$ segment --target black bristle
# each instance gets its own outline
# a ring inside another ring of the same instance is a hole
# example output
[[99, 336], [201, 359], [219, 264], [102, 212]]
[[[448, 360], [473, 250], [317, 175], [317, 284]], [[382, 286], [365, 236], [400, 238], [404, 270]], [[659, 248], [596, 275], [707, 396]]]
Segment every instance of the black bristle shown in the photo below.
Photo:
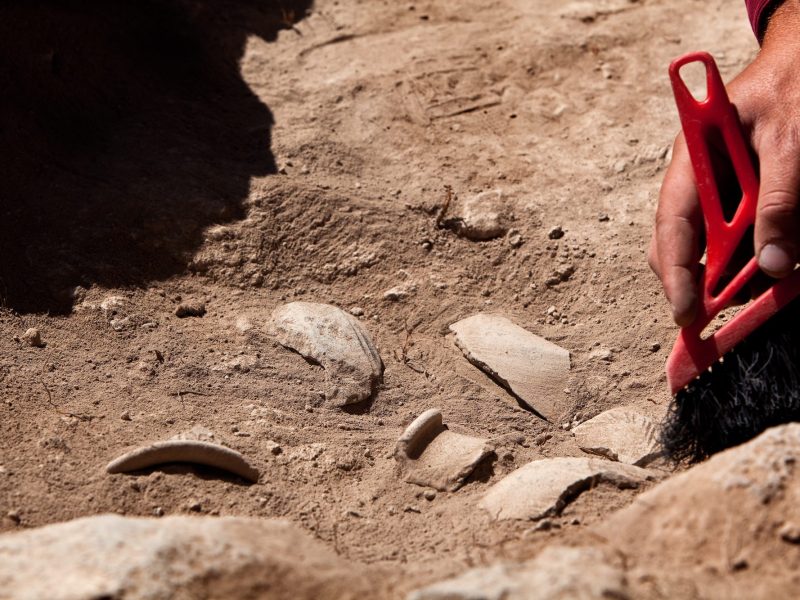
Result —
[[724, 449], [746, 442], [772, 426], [800, 420], [800, 301], [795, 300], [738, 345], [710, 370], [705, 371], [693, 382], [675, 396], [661, 431], [661, 443], [666, 455], [675, 462], [696, 462]]

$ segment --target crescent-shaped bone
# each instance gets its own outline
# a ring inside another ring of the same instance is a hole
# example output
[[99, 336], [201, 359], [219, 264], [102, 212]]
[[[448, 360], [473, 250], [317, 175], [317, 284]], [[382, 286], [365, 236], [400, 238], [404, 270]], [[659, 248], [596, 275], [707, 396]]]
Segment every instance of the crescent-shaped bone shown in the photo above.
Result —
[[228, 471], [252, 482], [258, 482], [259, 472], [239, 453], [229, 448], [217, 444], [193, 440], [168, 440], [153, 443], [149, 445], [137, 448], [119, 457], [108, 464], [105, 470], [109, 473], [122, 473], [144, 469], [157, 465], [176, 462], [193, 463], [217, 468]]

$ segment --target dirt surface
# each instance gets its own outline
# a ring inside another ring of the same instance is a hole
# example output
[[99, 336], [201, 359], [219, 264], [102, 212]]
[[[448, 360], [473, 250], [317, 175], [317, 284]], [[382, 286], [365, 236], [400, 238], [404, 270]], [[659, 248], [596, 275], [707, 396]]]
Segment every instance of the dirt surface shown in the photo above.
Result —
[[[673, 57], [698, 48], [714, 53], [727, 79], [743, 68], [757, 51], [740, 1], [612, 0], [568, 4], [528, 0], [393, 2], [342, 0], [196, 3], [180, 2], [57, 3], [59, 8], [2, 7], [0, 16], [0, 82], [26, 81], [4, 97], [0, 139], [10, 180], [2, 202], [0, 275], [6, 307], [0, 317], [0, 516], [1, 532], [106, 512], [136, 515], [195, 513], [289, 518], [350, 560], [370, 565], [395, 581], [398, 594], [475, 566], [506, 558], [526, 558], [556, 539], [569, 543], [638, 493], [603, 485], [581, 494], [545, 532], [528, 522], [492, 523], [476, 504], [491, 483], [534, 458], [582, 455], [566, 425], [624, 405], [660, 420], [669, 399], [662, 365], [676, 333], [644, 257], [657, 195], [677, 121], [665, 68]], [[266, 332], [272, 309], [291, 300], [327, 302], [361, 314], [385, 364], [383, 382], [372, 400], [344, 409], [323, 409], [323, 370], [277, 344]], [[521, 407], [508, 393], [466, 361], [448, 333], [448, 324], [480, 311], [497, 312], [570, 351], [572, 367], [562, 417], [551, 424]], [[392, 452], [397, 438], [414, 417], [435, 406], [453, 431], [486, 437], [498, 444], [495, 458], [458, 491], [434, 496], [397, 478]], [[171, 437], [197, 425], [208, 428], [261, 469], [261, 482], [253, 485], [200, 469], [173, 467], [133, 476], [105, 474], [106, 463], [136, 445]], [[475, 243], [437, 225], [462, 199], [499, 188], [511, 208], [512, 235]], [[177, 318], [176, 307], [187, 300], [206, 303], [203, 317]], [[29, 346], [22, 334], [38, 327], [44, 347]], [[399, 285], [409, 292], [397, 301], [384, 299], [384, 292]], [[556, 225], [565, 235], [550, 239]]]

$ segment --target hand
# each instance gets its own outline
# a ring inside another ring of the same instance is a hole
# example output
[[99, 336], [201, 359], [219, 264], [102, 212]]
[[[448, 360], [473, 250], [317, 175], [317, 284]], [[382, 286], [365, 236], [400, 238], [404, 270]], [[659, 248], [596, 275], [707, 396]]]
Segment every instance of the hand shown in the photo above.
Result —
[[[785, 0], [770, 19], [759, 56], [728, 86], [729, 97], [737, 108], [745, 133], [757, 155], [761, 180], [755, 228], [755, 254], [761, 268], [767, 275], [778, 278], [788, 275], [794, 268], [800, 254], [800, 76], [800, 0]], [[702, 252], [703, 222], [691, 164], [683, 136], [679, 135], [674, 144], [672, 161], [666, 173], [659, 197], [655, 230], [649, 249], [648, 263], [661, 281], [676, 323], [683, 327], [694, 321], [698, 300], [697, 282]]]

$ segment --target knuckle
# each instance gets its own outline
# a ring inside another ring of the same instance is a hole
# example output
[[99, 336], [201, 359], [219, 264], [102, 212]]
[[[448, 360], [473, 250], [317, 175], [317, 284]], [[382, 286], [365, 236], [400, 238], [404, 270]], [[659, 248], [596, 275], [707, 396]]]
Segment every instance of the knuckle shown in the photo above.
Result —
[[787, 189], [777, 188], [773, 188], [765, 190], [761, 193], [758, 201], [758, 211], [762, 219], [766, 219], [770, 221], [781, 221], [794, 218], [797, 210], [797, 199], [796, 194]]

